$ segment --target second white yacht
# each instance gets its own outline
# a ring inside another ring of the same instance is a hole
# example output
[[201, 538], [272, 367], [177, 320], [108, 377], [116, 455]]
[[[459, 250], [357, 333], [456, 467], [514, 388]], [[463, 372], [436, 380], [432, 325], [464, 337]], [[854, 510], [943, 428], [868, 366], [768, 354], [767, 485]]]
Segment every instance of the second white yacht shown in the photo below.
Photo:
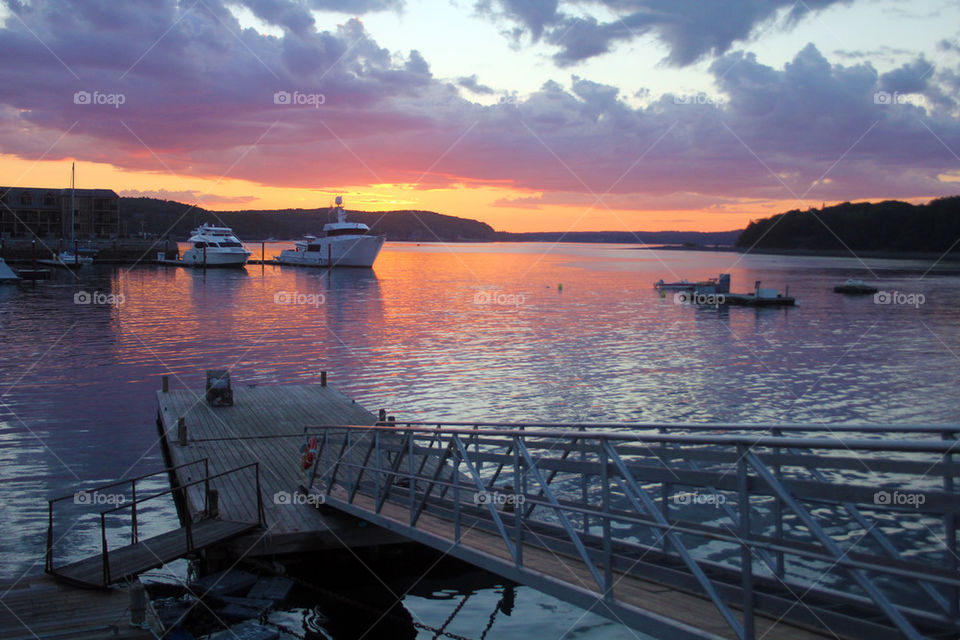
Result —
[[369, 234], [370, 229], [365, 223], [346, 222], [346, 215], [342, 206], [343, 201], [341, 195], [335, 198], [337, 217], [337, 221], [325, 224], [321, 236], [306, 236], [303, 240], [295, 242], [295, 249], [283, 250], [277, 259], [278, 263], [288, 265], [327, 267], [343, 266], [371, 268], [385, 242], [385, 236]]

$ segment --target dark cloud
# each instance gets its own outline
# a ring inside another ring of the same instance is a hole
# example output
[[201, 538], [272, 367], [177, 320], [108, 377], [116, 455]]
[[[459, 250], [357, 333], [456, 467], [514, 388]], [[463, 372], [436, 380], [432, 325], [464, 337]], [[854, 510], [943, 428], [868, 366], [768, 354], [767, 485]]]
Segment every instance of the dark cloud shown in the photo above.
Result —
[[529, 33], [533, 41], [539, 40], [543, 33], [546, 26], [555, 24], [558, 18], [558, 10], [559, 0], [481, 0], [474, 6], [479, 13], [489, 16], [512, 21], [519, 24], [519, 28], [511, 32], [514, 38], [519, 38], [525, 31]]
[[[553, 58], [558, 65], [565, 66], [608, 52], [615, 44], [652, 34], [670, 48], [665, 62], [675, 66], [685, 66], [705, 57], [724, 54], [737, 42], [747, 41], [759, 28], [782, 18], [782, 28], [789, 28], [810, 14], [834, 4], [845, 3], [850, 0], [809, 0], [803, 3], [792, 0], [612, 0], [594, 0], [586, 2], [526, 2], [522, 0], [485, 0], [476, 6], [480, 12], [494, 19], [508, 21], [517, 26], [508, 32], [516, 39], [527, 31], [534, 41], [542, 38], [559, 49]], [[589, 14], [590, 7], [601, 7], [616, 14], [616, 19], [604, 22]], [[579, 15], [585, 9], [587, 15]]]
[[468, 76], [463, 76], [457, 79], [456, 84], [470, 91], [475, 94], [482, 95], [491, 95], [495, 93], [494, 89], [486, 85], [479, 83], [477, 75], [475, 74]]
[[[587, 202], [606, 191], [616, 204], [649, 201], [666, 210], [672, 201], [708, 206], [730, 197], [769, 200], [804, 194], [829, 201], [884, 197], [930, 197], [955, 192], [956, 183], [941, 182], [937, 176], [959, 170], [951, 150], [960, 150], [956, 97], [960, 69], [926, 69], [923, 57], [881, 76], [870, 64], [834, 65], [810, 44], [780, 69], [764, 65], [755, 55], [738, 51], [724, 53], [710, 68], [720, 93], [702, 100], [680, 95], [646, 96], [642, 108], [629, 105], [617, 88], [574, 75], [565, 86], [552, 79], [523, 100], [505, 100], [488, 107], [464, 98], [456, 85], [434, 77], [427, 60], [415, 50], [402, 55], [381, 47], [356, 19], [334, 29], [273, 37], [241, 29], [229, 12], [213, 0], [191, 6], [163, 0], [133, 4], [91, 0], [71, 5], [39, 0], [16, 10], [26, 26], [12, 18], [0, 32], [0, 59], [17, 62], [0, 67], [0, 152], [31, 159], [100, 161], [126, 169], [215, 178], [223, 176], [274, 186], [321, 188], [374, 183], [414, 183], [426, 188], [490, 184], [546, 193], [565, 193], [567, 203]], [[916, 89], [924, 103], [887, 104], [877, 100], [877, 91]], [[458, 84], [481, 86], [475, 77], [464, 76]]]
[[884, 74], [880, 76], [880, 89], [889, 92], [912, 93], [921, 93], [927, 88], [930, 75], [935, 67], [921, 56], [912, 62], [904, 64], [898, 68]]
[[298, 1], [282, 0], [237, 0], [237, 3], [250, 9], [254, 15], [268, 24], [278, 26], [302, 36], [312, 33], [315, 27], [315, 21], [310, 12], [311, 10], [340, 12], [352, 15], [360, 15], [371, 12], [402, 9], [403, 0], [302, 0]]

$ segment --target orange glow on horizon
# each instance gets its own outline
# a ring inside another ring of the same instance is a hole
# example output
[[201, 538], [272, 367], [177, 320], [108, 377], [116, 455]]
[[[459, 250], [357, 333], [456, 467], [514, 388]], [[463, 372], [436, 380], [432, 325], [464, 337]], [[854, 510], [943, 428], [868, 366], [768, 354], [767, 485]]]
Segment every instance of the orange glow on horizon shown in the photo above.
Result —
[[[314, 188], [296, 188], [276, 187], [228, 178], [214, 179], [157, 172], [128, 171], [109, 164], [77, 161], [77, 188], [110, 188], [124, 196], [123, 191], [163, 192], [167, 198], [217, 211], [229, 211], [259, 209], [320, 208], [330, 206], [335, 194], [342, 194], [349, 209], [365, 211], [384, 211], [402, 209], [424, 210], [485, 222], [498, 231], [524, 232], [590, 231], [726, 231], [744, 228], [752, 220], [795, 208], [820, 207], [820, 201], [798, 203], [793, 200], [742, 203], [712, 210], [651, 210], [614, 208], [602, 202], [593, 206], [583, 204], [543, 204], [536, 208], [506, 206], [497, 202], [531, 197], [531, 192], [498, 185], [467, 186], [459, 185], [441, 188], [426, 188], [411, 184], [327, 185]], [[71, 160], [50, 160], [35, 162], [0, 153], [0, 186], [69, 188]]]

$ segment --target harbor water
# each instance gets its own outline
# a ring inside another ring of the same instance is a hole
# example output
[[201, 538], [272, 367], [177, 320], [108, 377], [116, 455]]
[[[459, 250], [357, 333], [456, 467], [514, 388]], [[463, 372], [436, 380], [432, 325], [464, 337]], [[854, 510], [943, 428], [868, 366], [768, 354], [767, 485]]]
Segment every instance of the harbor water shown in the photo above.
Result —
[[[71, 493], [78, 484], [92, 485], [163, 468], [155, 421], [160, 375], [169, 375], [173, 387], [201, 388], [205, 368], [229, 368], [234, 386], [317, 382], [325, 370], [332, 384], [372, 411], [383, 408], [400, 420], [463, 421], [650, 422], [958, 423], [960, 417], [960, 266], [901, 260], [758, 255], [579, 244], [386, 244], [373, 270], [334, 270], [252, 265], [236, 270], [198, 270], [150, 265], [96, 265], [73, 274], [61, 269], [51, 281], [0, 286], [0, 509], [7, 533], [0, 540], [0, 574], [7, 580], [42, 572], [48, 498]], [[510, 591], [498, 578], [473, 570], [459, 575], [448, 568], [399, 594], [415, 637], [430, 637], [469, 594], [447, 631], [464, 637], [533, 635], [537, 637], [634, 638], [633, 631], [523, 586]], [[757, 279], [798, 299], [794, 308], [746, 308], [687, 304], [679, 297], [654, 291], [652, 282], [714, 277], [730, 272], [733, 291], [752, 291]], [[283, 627], [333, 637], [329, 616], [339, 605], [321, 592], [276, 615]], [[65, 554], [74, 560], [99, 550], [98, 527], [83, 522], [66, 543]], [[176, 526], [176, 512], [169, 502], [143, 514], [141, 536]], [[849, 278], [861, 278], [880, 287], [877, 296], [844, 296], [831, 290]], [[167, 479], [159, 474], [142, 490], [165, 491]], [[266, 245], [268, 259], [285, 246]]]

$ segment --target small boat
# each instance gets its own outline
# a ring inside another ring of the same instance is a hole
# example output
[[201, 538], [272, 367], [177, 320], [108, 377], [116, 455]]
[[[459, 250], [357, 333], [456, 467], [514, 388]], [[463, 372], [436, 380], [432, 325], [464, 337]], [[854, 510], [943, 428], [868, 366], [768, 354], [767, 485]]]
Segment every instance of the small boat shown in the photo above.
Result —
[[855, 295], [861, 295], [874, 294], [878, 292], [878, 288], [868, 284], [861, 280], [857, 279], [849, 279], [842, 285], [834, 286], [834, 292], [839, 293]]
[[654, 288], [661, 291], [679, 291], [694, 290], [696, 285], [685, 279], [678, 282], [668, 283], [661, 279], [654, 283]]
[[784, 294], [779, 293], [776, 289], [764, 288], [760, 287], [761, 281], [755, 281], [755, 292], [738, 294], [734, 293], [730, 293], [722, 295], [723, 301], [719, 304], [741, 306], [767, 307], [772, 306], [795, 306], [795, 298], [789, 296], [789, 290]]
[[320, 236], [305, 236], [302, 240], [294, 242], [295, 248], [282, 251], [275, 262], [286, 265], [325, 267], [372, 267], [385, 241], [385, 235], [370, 235], [370, 229], [365, 223], [346, 222], [346, 215], [342, 206], [343, 200], [341, 196], [335, 198], [335, 209], [338, 221], [325, 224]]
[[203, 224], [192, 232], [188, 240], [193, 246], [182, 253], [181, 262], [189, 266], [206, 267], [243, 267], [252, 253], [245, 249], [230, 228]]
[[76, 252], [71, 249], [62, 251], [58, 254], [54, 254], [51, 258], [38, 260], [39, 263], [71, 269], [79, 268], [93, 264], [97, 249], [80, 248]]
[[20, 280], [19, 276], [7, 265], [4, 259], [0, 257], [0, 283], [10, 282], [14, 283]]
[[660, 291], [696, 291], [700, 293], [724, 293], [729, 292], [730, 274], [721, 274], [716, 278], [711, 278], [705, 281], [691, 282], [685, 279], [678, 282], [668, 283], [661, 279], [654, 283], [654, 288]]

